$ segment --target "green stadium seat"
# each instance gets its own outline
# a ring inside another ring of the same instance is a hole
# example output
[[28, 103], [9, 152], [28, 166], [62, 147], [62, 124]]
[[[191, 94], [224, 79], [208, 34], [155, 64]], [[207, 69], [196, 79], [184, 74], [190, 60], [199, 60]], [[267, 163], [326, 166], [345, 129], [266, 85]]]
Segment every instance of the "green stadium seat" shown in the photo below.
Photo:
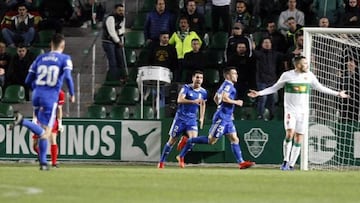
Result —
[[257, 112], [255, 107], [242, 107], [240, 108], [235, 108], [234, 115], [235, 119], [246, 120], [256, 120], [257, 118]]
[[143, 31], [144, 29], [144, 25], [146, 20], [147, 14], [146, 12], [142, 12], [138, 13], [135, 17], [134, 22], [132, 28], [132, 30], [139, 30]]
[[40, 30], [38, 33], [38, 38], [33, 45], [34, 47], [49, 48], [50, 46], [51, 39], [54, 34], [55, 34], [55, 30]]
[[[151, 107], [153, 106], [144, 106], [143, 109], [143, 119], [155, 119], [155, 112], [153, 108]], [[134, 117], [132, 118], [137, 119], [141, 119], [141, 106], [139, 105], [137, 105], [135, 110]]]
[[103, 119], [106, 118], [106, 113], [107, 115], [106, 108], [105, 106], [97, 105], [92, 105], [87, 108], [86, 116], [89, 118]]
[[117, 93], [115, 87], [107, 86], [101, 86], [97, 91], [96, 95], [95, 93], [94, 104], [111, 104], [115, 103], [117, 95]]
[[155, 0], [145, 0], [142, 7], [141, 6], [141, 11], [143, 12], [147, 12], [153, 10], [155, 7]]
[[123, 90], [121, 90], [117, 100], [117, 104], [123, 105], [121, 104], [131, 105], [135, 105], [139, 100], [140, 94], [138, 88], [134, 86], [126, 86], [121, 89]]
[[44, 49], [37, 47], [29, 47], [29, 49], [28, 49], [30, 53], [31, 53], [35, 56], [33, 57], [37, 57], [39, 55], [44, 53]]
[[0, 106], [0, 117], [6, 117], [8, 118], [13, 117], [14, 113], [14, 111], [13, 106], [9, 104], [1, 103]]
[[117, 105], [119, 106], [113, 106], [110, 112], [109, 117], [112, 119], [130, 119], [130, 108], [127, 106], [121, 105]]
[[222, 49], [209, 49], [205, 52], [206, 60], [206, 66], [209, 67], [214, 67], [221, 68], [224, 62], [224, 50]]
[[119, 70], [113, 71], [111, 74], [109, 71], [107, 72], [105, 80], [103, 84], [105, 86], [121, 86], [125, 83], [122, 81], [121, 80], [123, 75], [126, 75], [125, 70], [121, 69], [123, 70]]
[[136, 51], [133, 49], [125, 49], [126, 62], [128, 67], [132, 67], [135, 66], [137, 58]]
[[148, 61], [150, 60], [148, 60], [150, 52], [149, 49], [145, 48], [144, 48], [140, 51], [137, 61], [137, 66], [145, 66], [149, 64]]
[[204, 86], [213, 86], [218, 84], [220, 80], [220, 75], [218, 69], [205, 69], [204, 72]]
[[23, 86], [19, 85], [9, 85], [5, 90], [4, 96], [2, 100], [3, 103], [21, 103], [25, 102], [25, 90]]
[[144, 47], [145, 41], [145, 39], [143, 31], [129, 31], [124, 34], [125, 41], [124, 46], [126, 48], [140, 48]]
[[12, 57], [16, 55], [17, 53], [17, 48], [15, 47], [6, 47], [6, 53], [7, 53]]
[[228, 38], [228, 33], [226, 32], [217, 32], [213, 34], [210, 39], [210, 43], [209, 48], [212, 49], [221, 49], [225, 50], [227, 44]]

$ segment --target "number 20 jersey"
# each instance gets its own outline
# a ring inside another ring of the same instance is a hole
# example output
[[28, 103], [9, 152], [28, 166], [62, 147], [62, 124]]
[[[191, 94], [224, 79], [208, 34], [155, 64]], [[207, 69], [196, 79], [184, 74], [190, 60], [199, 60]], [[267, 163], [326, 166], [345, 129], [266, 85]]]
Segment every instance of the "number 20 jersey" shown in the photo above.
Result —
[[[37, 57], [30, 67], [29, 71], [36, 75], [33, 87], [36, 91], [37, 94], [43, 94], [56, 100], [59, 94], [59, 92], [62, 86], [65, 75], [65, 70], [67, 69], [72, 72], [73, 66], [70, 56], [68, 55], [52, 51], [54, 52], [49, 52], [41, 55]], [[71, 89], [70, 92], [74, 92]]]

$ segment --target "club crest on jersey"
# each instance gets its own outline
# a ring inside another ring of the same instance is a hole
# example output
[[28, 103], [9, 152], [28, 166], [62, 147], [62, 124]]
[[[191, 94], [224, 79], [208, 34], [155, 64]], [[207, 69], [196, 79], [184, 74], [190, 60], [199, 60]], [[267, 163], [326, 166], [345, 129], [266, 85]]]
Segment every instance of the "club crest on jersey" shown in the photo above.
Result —
[[250, 131], [244, 134], [244, 139], [251, 155], [255, 158], [259, 157], [262, 153], [268, 140], [268, 134], [263, 132], [261, 128], [252, 128]]

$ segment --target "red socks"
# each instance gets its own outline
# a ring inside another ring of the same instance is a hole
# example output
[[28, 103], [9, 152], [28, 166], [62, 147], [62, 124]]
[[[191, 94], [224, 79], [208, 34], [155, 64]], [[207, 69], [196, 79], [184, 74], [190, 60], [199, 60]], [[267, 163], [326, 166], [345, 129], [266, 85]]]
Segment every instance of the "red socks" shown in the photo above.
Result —
[[51, 157], [52, 165], [56, 165], [57, 164], [58, 148], [57, 144], [53, 144], [52, 146], [51, 144]]

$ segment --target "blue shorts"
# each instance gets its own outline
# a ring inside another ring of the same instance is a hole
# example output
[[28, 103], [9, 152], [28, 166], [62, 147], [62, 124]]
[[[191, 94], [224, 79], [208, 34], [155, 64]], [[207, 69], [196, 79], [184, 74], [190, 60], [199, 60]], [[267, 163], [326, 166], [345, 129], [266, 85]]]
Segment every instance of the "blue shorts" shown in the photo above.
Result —
[[215, 120], [213, 120], [213, 122], [209, 130], [209, 135], [213, 137], [219, 138], [224, 135], [226, 135], [232, 133], [236, 133], [236, 129], [233, 123], [233, 121], [227, 121], [220, 119], [222, 118], [218, 118]]
[[170, 129], [169, 131], [169, 135], [172, 137], [176, 137], [181, 135], [185, 132], [190, 131], [198, 131], [198, 127], [197, 122], [195, 119], [184, 120], [178, 119], [174, 119]]
[[57, 97], [55, 100], [48, 97], [40, 96], [34, 94], [32, 98], [32, 102], [34, 110], [35, 115], [40, 123], [41, 124], [49, 127], [52, 128], [54, 124], [56, 117], [57, 107], [58, 101]]

